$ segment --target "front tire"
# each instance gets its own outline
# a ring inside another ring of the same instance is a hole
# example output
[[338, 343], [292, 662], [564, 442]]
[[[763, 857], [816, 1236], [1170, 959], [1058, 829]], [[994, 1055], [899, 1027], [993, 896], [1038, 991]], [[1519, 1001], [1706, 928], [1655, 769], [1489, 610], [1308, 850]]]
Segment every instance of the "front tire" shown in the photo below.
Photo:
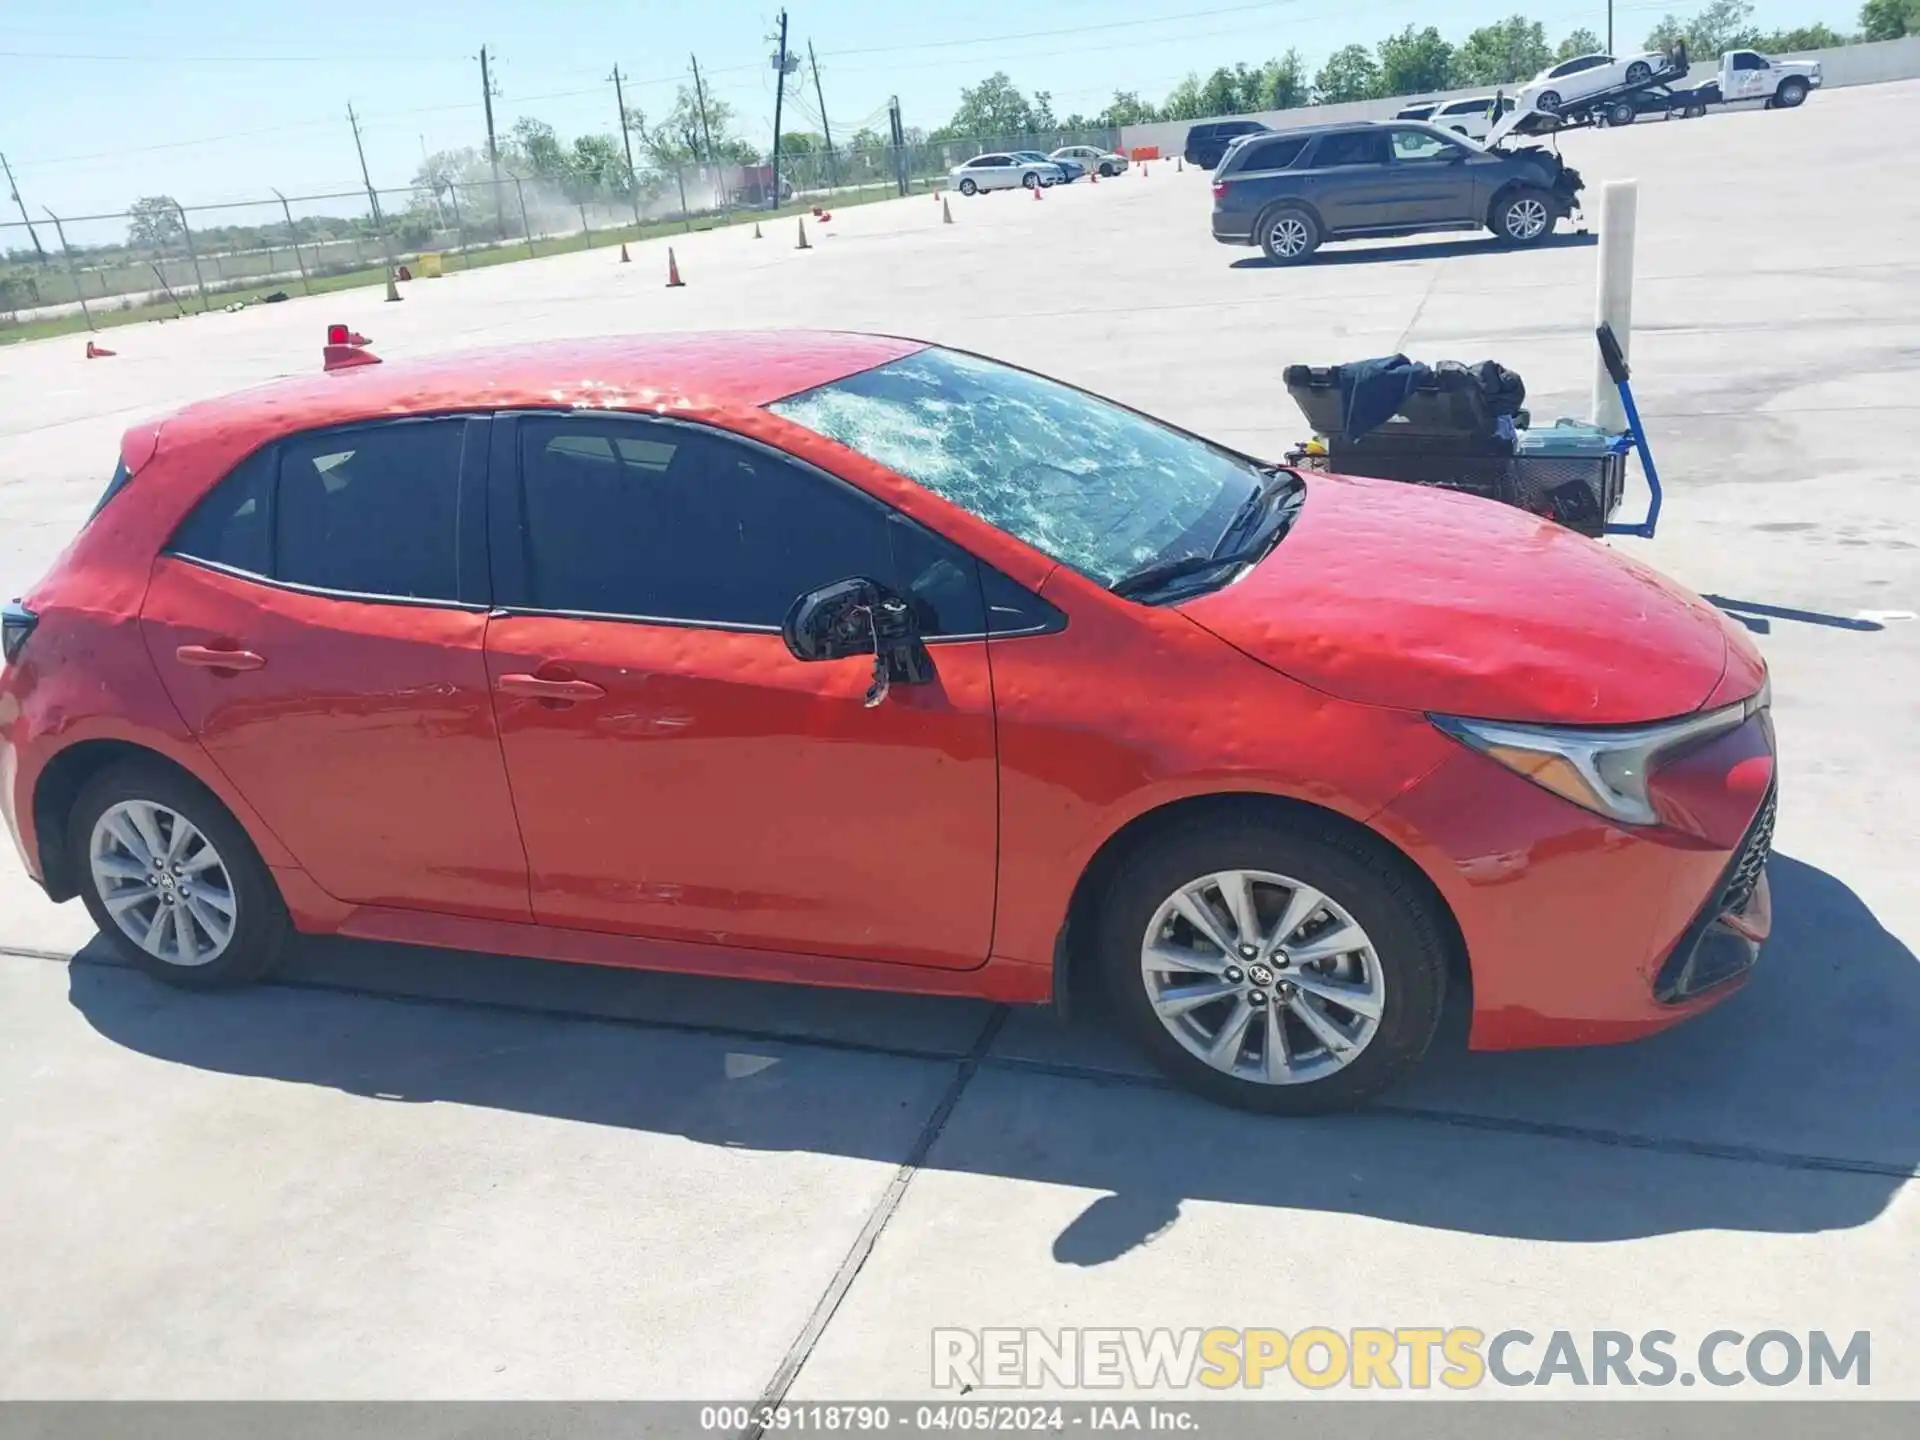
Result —
[[1027, 171], [1022, 178], [1022, 184], [1025, 189], [1032, 190], [1039, 188], [1042, 183], [1041, 178], [1037, 172]]
[[1099, 173], [1102, 178], [1114, 178], [1117, 172], [1110, 163], [1102, 163], [1099, 167]]
[[1492, 217], [1492, 229], [1503, 242], [1518, 245], [1536, 245], [1551, 234], [1554, 221], [1554, 210], [1551, 198], [1539, 189], [1528, 187], [1510, 192], [1495, 205]]
[[1563, 101], [1559, 91], [1549, 90], [1541, 93], [1536, 102], [1537, 109], [1543, 112], [1553, 113], [1558, 111]]
[[974, 179], [968, 177], [962, 179], [958, 187], [960, 194], [970, 197], [978, 193], [978, 185]]
[[1805, 81], [1797, 78], [1789, 78], [1781, 83], [1776, 93], [1775, 100], [1780, 108], [1795, 108], [1804, 102], [1808, 94], [1808, 87]]
[[226, 988], [257, 980], [272, 967], [292, 929], [276, 885], [247, 835], [216, 797], [188, 777], [153, 762], [129, 761], [103, 770], [83, 787], [69, 819], [68, 844], [80, 867], [81, 894], [90, 915], [114, 949], [129, 962], [169, 984], [194, 989]]
[[1446, 943], [1431, 900], [1395, 860], [1331, 824], [1217, 817], [1188, 823], [1129, 856], [1116, 870], [1106, 894], [1099, 927], [1100, 961], [1116, 1011], [1131, 1034], [1167, 1075], [1210, 1100], [1270, 1114], [1306, 1114], [1358, 1107], [1406, 1073], [1427, 1052], [1446, 993]]
[[1310, 258], [1322, 241], [1319, 224], [1310, 213], [1298, 207], [1283, 207], [1261, 215], [1256, 233], [1261, 249], [1271, 263], [1283, 265], [1299, 264]]

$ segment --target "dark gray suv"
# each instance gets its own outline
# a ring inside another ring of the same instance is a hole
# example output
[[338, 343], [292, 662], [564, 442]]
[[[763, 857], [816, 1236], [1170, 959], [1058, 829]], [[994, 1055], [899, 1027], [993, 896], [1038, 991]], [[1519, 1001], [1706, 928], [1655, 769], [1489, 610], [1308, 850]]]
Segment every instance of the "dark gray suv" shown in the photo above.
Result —
[[1493, 150], [1429, 124], [1397, 121], [1353, 123], [1250, 136], [1230, 145], [1214, 177], [1213, 234], [1222, 243], [1260, 246], [1274, 263], [1304, 262], [1325, 241], [1487, 228], [1504, 241], [1522, 245], [1539, 243], [1575, 207], [1582, 184], [1579, 174], [1545, 149]]

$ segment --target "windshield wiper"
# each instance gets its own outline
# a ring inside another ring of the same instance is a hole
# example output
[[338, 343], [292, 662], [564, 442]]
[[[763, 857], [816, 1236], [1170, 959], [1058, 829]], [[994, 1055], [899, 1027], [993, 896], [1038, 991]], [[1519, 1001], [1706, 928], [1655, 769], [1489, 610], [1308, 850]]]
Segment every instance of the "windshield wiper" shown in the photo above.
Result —
[[1265, 511], [1277, 496], [1294, 502], [1305, 490], [1300, 478], [1285, 470], [1272, 470], [1267, 483], [1246, 500], [1225, 528], [1214, 552], [1155, 563], [1124, 575], [1109, 587], [1113, 594], [1128, 598], [1151, 591], [1171, 581], [1257, 561], [1284, 535], [1297, 511], [1297, 504], [1285, 504], [1276, 511], [1280, 522], [1267, 531], [1255, 531], [1255, 537], [1244, 545], [1226, 551], [1218, 548]]

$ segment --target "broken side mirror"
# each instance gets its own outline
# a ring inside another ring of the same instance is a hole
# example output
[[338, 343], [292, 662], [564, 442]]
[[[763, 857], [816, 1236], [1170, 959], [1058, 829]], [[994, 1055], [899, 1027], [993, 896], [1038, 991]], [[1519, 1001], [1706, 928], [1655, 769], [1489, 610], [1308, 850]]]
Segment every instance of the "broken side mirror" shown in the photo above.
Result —
[[870, 708], [884, 701], [893, 683], [927, 684], [934, 675], [931, 657], [920, 637], [912, 605], [873, 580], [854, 577], [805, 593], [795, 600], [783, 622], [782, 636], [790, 652], [801, 661], [826, 661], [862, 655], [873, 655], [873, 679], [863, 702]]

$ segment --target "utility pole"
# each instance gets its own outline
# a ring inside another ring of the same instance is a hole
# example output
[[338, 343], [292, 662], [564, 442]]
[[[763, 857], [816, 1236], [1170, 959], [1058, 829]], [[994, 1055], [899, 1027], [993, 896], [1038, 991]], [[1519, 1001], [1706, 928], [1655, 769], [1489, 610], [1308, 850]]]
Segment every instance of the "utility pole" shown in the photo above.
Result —
[[1613, 14], [1614, 8], [1613, 0], [1608, 0], [1607, 9], [1607, 28], [1606, 45], [1607, 53], [1611, 54], [1614, 40]]
[[777, 76], [772, 163], [772, 191], [770, 208], [777, 209], [780, 202], [781, 179], [780, 172], [782, 108], [784, 93], [784, 82], [788, 68], [787, 40], [788, 28], [787, 12], [783, 8], [779, 18], [779, 48], [774, 60]]
[[695, 87], [698, 112], [704, 139], [707, 160], [709, 164], [717, 164], [717, 157], [713, 144], [702, 78], [698, 67], [697, 56], [690, 56]]
[[487, 49], [482, 45], [479, 55], [483, 91], [488, 157], [492, 173], [493, 195], [496, 213], [496, 227], [500, 235], [504, 237], [504, 205], [501, 190], [500, 164], [492, 103], [494, 88], [490, 73]]
[[393, 288], [397, 262], [394, 255], [391, 236], [388, 232], [380, 208], [376, 191], [372, 184], [356, 115], [350, 102], [348, 112], [364, 182], [369, 198], [372, 217], [376, 230], [380, 235], [388, 263], [388, 286], [390, 299], [397, 299], [398, 295]]
[[19, 210], [36, 253], [42, 264], [50, 263], [34, 228], [28, 212], [18, 191], [10, 166], [3, 152], [0, 152], [0, 170], [4, 170], [11, 196]]
[[808, 59], [815, 83], [817, 99], [820, 109], [831, 183], [837, 186], [839, 181], [837, 161], [832, 140], [830, 125], [824, 100], [821, 79], [810, 38], [808, 44]]
[[630, 129], [627, 123], [627, 116], [620, 72], [616, 63], [611, 76], [615, 87], [621, 133], [629, 177], [630, 193], [635, 223], [640, 224], [640, 214], [637, 175], [632, 151]]

